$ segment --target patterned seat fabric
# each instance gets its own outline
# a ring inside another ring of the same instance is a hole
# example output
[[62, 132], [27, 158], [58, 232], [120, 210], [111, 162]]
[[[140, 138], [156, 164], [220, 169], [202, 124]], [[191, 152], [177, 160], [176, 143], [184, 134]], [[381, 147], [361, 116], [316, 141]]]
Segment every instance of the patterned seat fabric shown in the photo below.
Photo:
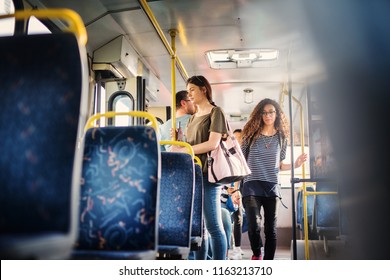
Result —
[[191, 155], [183, 153], [161, 152], [162, 165], [161, 184], [160, 197], [159, 228], [158, 232], [159, 238], [159, 244], [158, 248], [159, 252], [170, 251], [175, 254], [183, 248], [189, 253], [193, 207], [194, 183], [195, 178], [194, 169], [194, 164]]
[[[316, 195], [314, 208], [315, 210], [314, 216], [316, 229], [319, 235], [324, 235], [333, 237], [339, 234], [339, 208], [338, 195]], [[321, 183], [317, 183], [316, 191], [333, 191], [337, 191], [337, 187]]]
[[[59, 34], [27, 35], [0, 38], [0, 51], [2, 58], [0, 94], [0, 145], [1, 149], [0, 164], [0, 252], [7, 258], [65, 258], [69, 255], [76, 236], [76, 229], [71, 222], [76, 219], [77, 208], [72, 207], [76, 184], [72, 187], [72, 182], [79, 182], [79, 172], [73, 173], [74, 167], [81, 163], [81, 154], [77, 155], [78, 130], [81, 109], [85, 111], [85, 105], [81, 104], [83, 83], [83, 70], [82, 61], [87, 58], [82, 56], [75, 35], [68, 33]], [[56, 237], [58, 242], [53, 241]]]
[[[123, 253], [123, 258], [128, 258], [131, 252], [152, 250], [156, 251], [157, 245], [157, 203], [159, 188], [159, 177], [160, 159], [155, 130], [149, 127], [137, 126], [133, 127], [107, 127], [90, 129], [86, 132], [81, 187], [79, 226], [79, 238], [74, 255], [77, 259], [78, 250], [90, 250], [86, 255], [93, 256], [92, 250], [100, 251], [95, 254], [103, 258], [120, 258], [115, 253]], [[102, 251], [107, 251], [107, 254], [102, 254]]]

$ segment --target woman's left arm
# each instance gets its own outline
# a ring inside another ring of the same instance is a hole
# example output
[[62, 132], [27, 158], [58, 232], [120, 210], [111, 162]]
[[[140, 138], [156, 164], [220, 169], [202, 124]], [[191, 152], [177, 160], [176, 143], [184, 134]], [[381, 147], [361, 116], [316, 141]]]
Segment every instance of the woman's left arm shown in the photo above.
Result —
[[[203, 154], [216, 149], [218, 146], [222, 137], [221, 133], [214, 132], [210, 132], [208, 140], [199, 144], [197, 144], [192, 146], [195, 155], [196, 154]], [[187, 151], [185, 147], [171, 146], [170, 152], [185, 152]]]
[[[294, 164], [294, 169], [300, 167], [307, 159], [307, 155], [308, 154], [304, 153], [297, 158]], [[284, 162], [282, 160], [280, 163], [280, 169], [281, 171], [290, 170], [291, 168], [291, 164], [282, 163]]]
[[217, 132], [210, 132], [208, 140], [199, 144], [194, 145], [192, 146], [195, 154], [203, 154], [216, 149], [218, 146], [222, 137], [222, 134]]

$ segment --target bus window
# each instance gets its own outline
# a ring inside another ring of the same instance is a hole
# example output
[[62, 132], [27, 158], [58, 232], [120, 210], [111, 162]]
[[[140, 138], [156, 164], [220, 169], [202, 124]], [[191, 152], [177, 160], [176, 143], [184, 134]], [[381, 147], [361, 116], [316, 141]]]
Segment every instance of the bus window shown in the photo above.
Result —
[[[122, 112], [134, 111], [134, 99], [130, 93], [125, 91], [121, 91], [116, 93], [111, 96], [108, 102], [108, 105], [109, 111]], [[133, 119], [132, 117], [122, 116], [118, 116], [114, 118], [114, 126], [126, 126], [133, 125]]]
[[[105, 101], [106, 99], [106, 92], [104, 87], [99, 83], [98, 83], [95, 88], [95, 103], [94, 112], [95, 114], [100, 113], [105, 113], [106, 111]], [[98, 120], [99, 126], [104, 127], [106, 122], [105, 121], [105, 117], [103, 117]]]
[[29, 18], [28, 25], [28, 34], [42, 34], [51, 33], [51, 31], [40, 21], [37, 18], [33, 16]]
[[[0, 20], [0, 35], [1, 37], [6, 36], [10, 36], [14, 35], [15, 22], [15, 18], [6, 18], [8, 19], [4, 19]], [[10, 14], [14, 13], [14, 5], [12, 1], [10, 0], [6, 0], [4, 1], [0, 1], [0, 15]]]

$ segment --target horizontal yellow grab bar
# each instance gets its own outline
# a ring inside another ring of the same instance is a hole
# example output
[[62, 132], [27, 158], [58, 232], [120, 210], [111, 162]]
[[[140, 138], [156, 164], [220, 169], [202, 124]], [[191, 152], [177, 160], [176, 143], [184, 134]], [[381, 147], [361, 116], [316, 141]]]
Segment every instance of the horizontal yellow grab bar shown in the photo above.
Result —
[[333, 192], [319, 191], [320, 192], [314, 191], [308, 191], [304, 194], [307, 196], [314, 195], [335, 195], [339, 194], [337, 192]]

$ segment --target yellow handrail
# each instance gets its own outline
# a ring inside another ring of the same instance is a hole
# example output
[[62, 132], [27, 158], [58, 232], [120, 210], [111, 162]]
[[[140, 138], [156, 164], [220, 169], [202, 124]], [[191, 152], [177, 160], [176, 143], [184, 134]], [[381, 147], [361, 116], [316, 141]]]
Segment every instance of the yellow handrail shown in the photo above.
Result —
[[91, 116], [87, 121], [85, 126], [84, 131], [86, 131], [90, 128], [95, 127], [94, 122], [102, 117], [113, 118], [111, 117], [120, 116], [126, 116], [141, 117], [146, 118], [151, 121], [152, 125], [151, 126], [157, 131], [158, 131], [158, 127], [156, 118], [152, 115], [149, 113], [141, 111], [120, 112], [116, 112], [110, 111], [112, 112], [100, 113]]
[[202, 169], [202, 163], [199, 157], [195, 156], [194, 155], [194, 159], [197, 165], [198, 164]]
[[9, 18], [21, 19], [25, 19], [33, 16], [40, 19], [45, 18], [54, 18], [61, 19], [66, 21], [68, 25], [66, 29], [71, 32], [75, 33], [79, 43], [82, 45], [86, 45], [87, 41], [87, 32], [85, 28], [84, 24], [80, 16], [75, 11], [68, 9], [46, 9], [42, 10], [17, 11], [13, 14], [0, 15], [0, 19]]
[[[173, 130], [176, 130], [176, 69], [177, 69], [185, 81], [189, 78], [189, 76], [183, 64], [180, 59], [176, 53], [176, 36], [178, 32], [178, 29], [170, 29], [169, 34], [171, 38], [171, 45], [168, 41], [154, 14], [151, 9], [146, 0], [138, 0], [141, 8], [145, 13], [148, 18], [155, 29], [158, 35], [165, 47], [171, 57], [171, 72], [172, 110], [171, 108], [172, 116], [172, 126]], [[172, 135], [172, 140], [177, 140], [175, 134]]]
[[161, 145], [173, 145], [182, 146], [187, 148], [188, 152], [193, 158], [195, 160], [195, 164], [198, 164], [202, 169], [202, 163], [199, 157], [195, 156], [193, 149], [191, 145], [185, 142], [180, 141], [166, 140], [160, 140], [159, 143]]
[[[177, 30], [173, 29], [169, 30], [169, 31], [171, 38], [171, 44], [173, 52], [171, 55], [171, 77], [172, 97], [172, 105], [171, 110], [172, 114], [172, 128], [175, 132], [176, 130], [176, 77], [175, 62], [177, 57], [176, 56], [176, 45], [175, 41]], [[172, 133], [172, 139], [170, 139], [174, 141], [177, 140], [176, 137], [176, 133]]]
[[338, 193], [339, 192], [325, 191], [318, 192], [316, 191], [307, 191], [306, 196], [311, 195], [337, 195]]
[[184, 80], [187, 80], [189, 76], [182, 63], [179, 57], [177, 57], [165, 36], [164, 33], [159, 24], [153, 13], [146, 0], [139, 0], [138, 2], [145, 13], [148, 17], [150, 21], [155, 29], [164, 45], [168, 52], [171, 56], [176, 56], [176, 61], [178, 70], [182, 76]]
[[195, 155], [193, 149], [191, 145], [185, 142], [179, 141], [166, 140], [163, 140], [159, 141], [160, 145], [171, 145], [182, 146], [187, 148], [188, 152], [192, 157], [193, 158], [195, 158]]

